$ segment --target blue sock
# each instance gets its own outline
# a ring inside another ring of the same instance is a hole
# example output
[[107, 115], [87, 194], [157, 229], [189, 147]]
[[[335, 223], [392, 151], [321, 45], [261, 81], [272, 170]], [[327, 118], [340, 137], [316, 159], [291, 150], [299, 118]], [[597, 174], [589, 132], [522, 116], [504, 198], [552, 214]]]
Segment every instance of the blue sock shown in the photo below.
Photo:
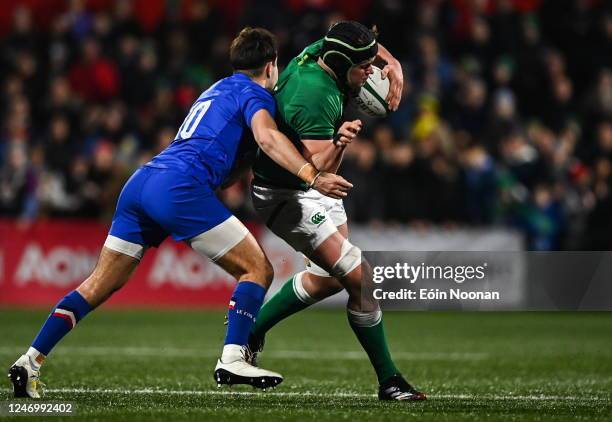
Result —
[[266, 289], [256, 283], [248, 281], [244, 281], [238, 283], [231, 298], [228, 313], [228, 322], [227, 331], [224, 344], [247, 345], [249, 335], [263, 302], [266, 291]]
[[31, 345], [34, 348], [44, 355], [48, 355], [55, 345], [83, 318], [90, 312], [91, 307], [83, 297], [75, 290], [64, 297], [55, 307], [49, 316]]

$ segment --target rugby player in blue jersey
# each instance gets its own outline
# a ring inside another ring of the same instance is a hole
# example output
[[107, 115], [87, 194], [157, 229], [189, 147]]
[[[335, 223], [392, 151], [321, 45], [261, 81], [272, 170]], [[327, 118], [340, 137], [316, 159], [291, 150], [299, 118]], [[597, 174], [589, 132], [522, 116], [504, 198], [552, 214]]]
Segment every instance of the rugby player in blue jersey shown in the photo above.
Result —
[[[283, 381], [281, 375], [249, 364], [245, 359], [245, 348], [251, 328], [273, 277], [272, 266], [257, 242], [244, 226], [217, 198], [214, 191], [229, 180], [247, 143], [254, 138], [258, 146], [277, 163], [321, 193], [334, 198], [344, 197], [352, 185], [339, 176], [318, 171], [277, 128], [274, 119], [276, 103], [270, 92], [278, 80], [276, 41], [272, 34], [261, 28], [246, 28], [233, 40], [230, 50], [230, 61], [236, 73], [215, 83], [196, 100], [173, 141], [166, 149], [134, 173], [122, 190], [109, 233], [92, 274], [55, 306], [28, 350], [9, 370], [9, 378], [13, 384], [15, 396], [38, 398], [40, 367], [54, 346], [81, 320], [126, 283], [143, 256], [147, 247], [156, 247], [170, 234], [176, 241], [183, 241], [200, 254], [209, 258], [239, 281], [230, 300], [227, 331], [221, 357], [216, 364], [214, 376], [218, 384], [249, 384], [259, 388], [274, 386]], [[343, 130], [339, 133], [347, 139], [356, 136], [351, 131]]]

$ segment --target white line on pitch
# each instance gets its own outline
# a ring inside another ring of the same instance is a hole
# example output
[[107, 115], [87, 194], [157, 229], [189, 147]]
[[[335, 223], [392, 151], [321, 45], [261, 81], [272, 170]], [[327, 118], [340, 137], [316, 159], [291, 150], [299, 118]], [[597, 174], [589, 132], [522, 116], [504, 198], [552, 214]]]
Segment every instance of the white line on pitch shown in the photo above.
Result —
[[[204, 350], [166, 347], [153, 348], [149, 347], [109, 347], [87, 346], [66, 346], [56, 351], [55, 355], [70, 354], [97, 356], [116, 356], [185, 357], [218, 358], [221, 350], [202, 349]], [[367, 356], [364, 351], [318, 351], [296, 350], [269, 350], [263, 353], [265, 358], [315, 360], [367, 360]], [[488, 353], [474, 352], [394, 352], [393, 357], [398, 360], [429, 361], [472, 361], [483, 360], [489, 357]], [[10, 346], [0, 347], [0, 354], [23, 353], [25, 347]]]
[[[268, 397], [272, 396], [289, 397], [306, 397], [329, 398], [331, 394], [335, 397], [357, 398], [373, 398], [378, 397], [374, 394], [335, 392], [318, 393], [314, 392], [291, 392], [275, 391], [267, 393], [256, 391], [201, 390], [171, 390], [147, 388], [139, 389], [109, 389], [101, 388], [97, 389], [77, 388], [58, 388], [56, 389], [45, 389], [45, 392], [54, 393], [111, 394], [127, 394], [146, 395], [155, 394], [168, 395], [201, 396], [212, 395], [227, 396], [236, 395], [253, 396], [264, 395]], [[493, 400], [502, 401], [506, 400], [517, 401], [593, 401], [610, 402], [609, 398], [605, 397], [581, 396], [582, 397], [560, 396], [536, 395], [480, 395], [458, 394], [433, 394], [428, 396], [429, 398], [440, 399], [481, 400]]]

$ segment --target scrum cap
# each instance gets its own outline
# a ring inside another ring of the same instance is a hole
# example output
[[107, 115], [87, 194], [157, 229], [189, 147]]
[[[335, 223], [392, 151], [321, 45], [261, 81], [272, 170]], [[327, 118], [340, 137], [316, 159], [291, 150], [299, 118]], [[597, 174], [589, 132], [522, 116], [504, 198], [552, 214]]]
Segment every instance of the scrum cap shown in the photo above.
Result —
[[378, 51], [378, 46], [374, 32], [358, 22], [352, 21], [341, 21], [332, 25], [328, 31], [324, 39], [320, 56], [325, 64], [333, 71], [341, 85], [346, 88], [348, 85], [348, 73], [352, 66], [362, 63], [375, 57]]

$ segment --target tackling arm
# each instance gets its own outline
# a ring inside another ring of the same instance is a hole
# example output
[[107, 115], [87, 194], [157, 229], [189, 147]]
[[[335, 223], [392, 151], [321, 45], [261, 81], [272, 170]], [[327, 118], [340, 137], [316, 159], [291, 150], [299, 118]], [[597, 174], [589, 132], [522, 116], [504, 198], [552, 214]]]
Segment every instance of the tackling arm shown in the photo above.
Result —
[[279, 131], [276, 124], [267, 110], [261, 109], [253, 115], [251, 122], [251, 126], [255, 139], [262, 151], [278, 164], [293, 174], [300, 178], [311, 187], [317, 190], [323, 194], [335, 198], [341, 198], [346, 196], [348, 190], [353, 186], [342, 177], [319, 170], [312, 164], [308, 162], [286, 136]]
[[[261, 109], [254, 114], [251, 121], [251, 126], [255, 140], [264, 153], [281, 166], [296, 176], [298, 172], [307, 162], [297, 149], [278, 129], [276, 124], [267, 110]], [[317, 172], [316, 168], [312, 167], [302, 172], [303, 180], [310, 184]]]

